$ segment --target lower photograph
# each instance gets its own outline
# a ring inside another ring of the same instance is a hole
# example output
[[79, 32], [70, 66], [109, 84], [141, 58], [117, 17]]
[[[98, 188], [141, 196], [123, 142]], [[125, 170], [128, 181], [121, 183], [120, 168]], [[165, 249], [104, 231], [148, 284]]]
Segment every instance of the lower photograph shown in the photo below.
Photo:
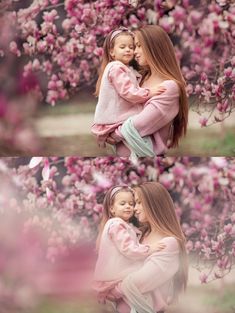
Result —
[[0, 157], [0, 313], [178, 313], [235, 313], [235, 268], [235, 158], [223, 157], [166, 157], [142, 158], [133, 162], [126, 158], [112, 157], [84, 158], [78, 157]]

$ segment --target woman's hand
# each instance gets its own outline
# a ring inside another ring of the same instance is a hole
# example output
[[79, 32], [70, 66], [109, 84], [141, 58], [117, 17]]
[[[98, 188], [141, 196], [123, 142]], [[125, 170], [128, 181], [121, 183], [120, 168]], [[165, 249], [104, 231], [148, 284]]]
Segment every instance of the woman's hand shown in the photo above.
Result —
[[159, 87], [154, 87], [150, 88], [150, 98], [154, 96], [162, 94], [164, 91], [165, 93], [166, 88], [163, 86], [157, 86]]

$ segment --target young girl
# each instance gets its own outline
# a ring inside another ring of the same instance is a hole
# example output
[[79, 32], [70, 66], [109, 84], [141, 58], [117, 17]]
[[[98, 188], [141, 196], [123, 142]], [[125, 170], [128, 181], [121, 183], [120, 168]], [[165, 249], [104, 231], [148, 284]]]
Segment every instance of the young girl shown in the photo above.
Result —
[[[96, 135], [99, 146], [105, 146], [105, 142], [110, 133], [112, 133], [114, 129], [122, 123], [129, 117], [139, 113], [143, 108], [143, 104], [154, 95], [161, 94], [165, 89], [164, 87], [152, 88], [140, 88], [138, 84], [138, 79], [142, 76], [130, 66], [129, 66], [134, 57], [134, 35], [126, 28], [123, 27], [113, 31], [106, 37], [103, 48], [104, 52], [103, 59], [99, 76], [96, 87], [96, 95], [99, 96], [94, 119], [94, 124], [91, 129], [92, 133]], [[153, 156], [150, 152], [149, 156]]]
[[126, 186], [117, 186], [110, 189], [106, 194], [103, 205], [104, 207], [103, 216], [100, 227], [99, 235], [97, 240], [98, 258], [96, 265], [94, 279], [94, 288], [98, 293], [99, 299], [105, 299], [107, 294], [117, 282], [121, 280], [128, 274], [138, 269], [141, 265], [140, 261], [144, 259], [151, 254], [164, 248], [164, 244], [147, 245], [139, 244], [138, 237], [141, 233], [131, 222], [134, 212], [134, 195], [132, 189]]

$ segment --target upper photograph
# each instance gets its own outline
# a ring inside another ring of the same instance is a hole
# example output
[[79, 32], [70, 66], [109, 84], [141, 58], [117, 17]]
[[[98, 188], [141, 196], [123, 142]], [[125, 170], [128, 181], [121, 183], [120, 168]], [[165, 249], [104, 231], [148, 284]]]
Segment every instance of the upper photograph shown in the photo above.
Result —
[[141, 157], [168, 156], [235, 156], [235, 3], [231, 0], [164, 0], [141, 1], [135, 0], [96, 0], [91, 1], [71, 0], [1, 0], [0, 8], [0, 156], [49, 156], [58, 155], [63, 156], [76, 155], [82, 157], [113, 156], [127, 157], [134, 161]]

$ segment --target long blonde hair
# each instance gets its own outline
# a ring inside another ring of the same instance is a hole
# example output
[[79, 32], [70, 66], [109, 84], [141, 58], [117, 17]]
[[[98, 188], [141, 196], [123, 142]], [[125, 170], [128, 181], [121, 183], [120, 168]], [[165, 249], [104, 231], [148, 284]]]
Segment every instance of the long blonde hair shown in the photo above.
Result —
[[[186, 88], [186, 84], [181, 72], [179, 65], [176, 58], [173, 45], [169, 37], [165, 31], [159, 26], [155, 25], [146, 25], [136, 31], [135, 33], [141, 45], [147, 61], [150, 66], [157, 72], [167, 79], [174, 80], [177, 84], [179, 88], [180, 92], [179, 101], [179, 111], [173, 122], [173, 135], [172, 142], [170, 147], [174, 147], [178, 146], [178, 142], [181, 137], [186, 135], [188, 119], [188, 101], [185, 86]], [[142, 70], [143, 80], [150, 75], [150, 68], [148, 67]]]
[[[169, 193], [164, 186], [159, 183], [155, 182], [146, 182], [134, 188], [141, 202], [148, 221], [151, 222], [152, 227], [154, 227], [160, 234], [164, 234], [166, 236], [172, 236], [176, 238], [178, 242], [180, 250], [179, 270], [175, 275], [173, 279], [173, 284], [174, 296], [175, 300], [181, 291], [185, 290], [187, 284], [188, 272], [188, 266], [186, 249], [185, 244], [186, 244], [186, 240], [181, 228], [180, 224], [177, 218], [173, 201]], [[147, 223], [143, 232], [143, 236], [152, 229], [149, 222]]]

